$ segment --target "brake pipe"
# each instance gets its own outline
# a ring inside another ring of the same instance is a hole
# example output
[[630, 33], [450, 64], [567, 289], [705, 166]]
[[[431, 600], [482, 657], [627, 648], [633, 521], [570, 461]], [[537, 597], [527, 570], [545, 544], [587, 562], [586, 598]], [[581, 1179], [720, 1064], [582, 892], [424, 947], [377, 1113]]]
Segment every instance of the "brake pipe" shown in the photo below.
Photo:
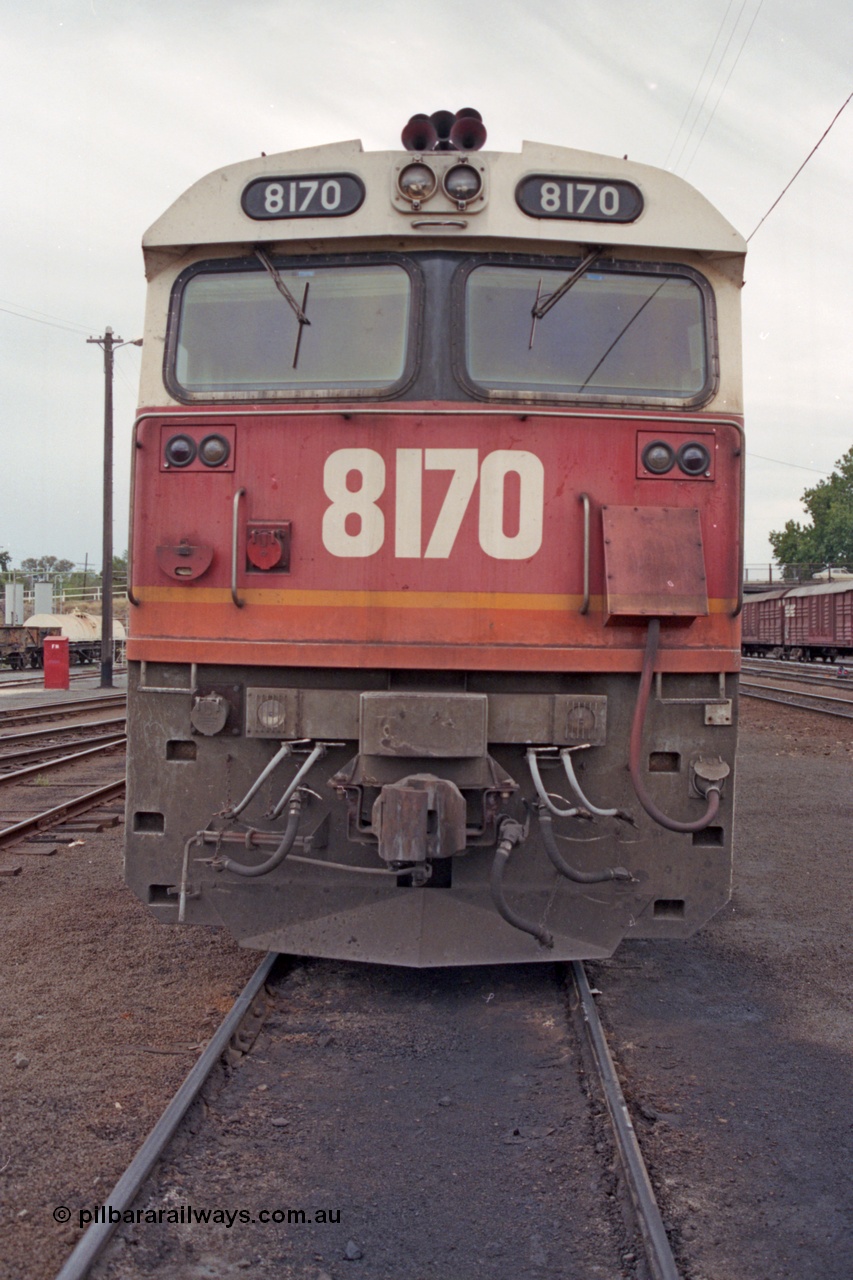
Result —
[[267, 860], [257, 865], [247, 865], [226, 857], [218, 862], [218, 867], [245, 877], [257, 877], [268, 874], [282, 863], [290, 852], [294, 844], [301, 814], [302, 796], [297, 792], [291, 801], [287, 824], [279, 846]]
[[492, 900], [498, 913], [513, 927], [531, 935], [545, 948], [553, 948], [554, 942], [553, 936], [545, 927], [526, 920], [513, 910], [506, 901], [503, 885], [503, 874], [511, 854], [516, 846], [523, 840], [525, 833], [524, 827], [513, 819], [507, 819], [501, 826], [501, 838], [498, 844], [491, 871], [490, 884]]
[[578, 808], [558, 809], [552, 801], [550, 794], [546, 792], [542, 781], [535, 749], [528, 748], [526, 756], [532, 779], [540, 802], [557, 817], [570, 817], [577, 816], [579, 812]]
[[598, 808], [589, 802], [579, 784], [571, 758], [571, 748], [565, 748], [560, 751], [560, 755], [570, 786], [581, 803], [588, 812], [598, 817], [621, 817], [630, 820], [629, 816], [617, 808]]
[[251, 800], [255, 796], [265, 780], [270, 776], [280, 762], [289, 756], [292, 752], [292, 747], [290, 743], [285, 742], [263, 770], [244, 797], [236, 806], [225, 811], [224, 817], [236, 817], [242, 812]]
[[644, 728], [658, 647], [660, 631], [660, 619], [652, 619], [649, 623], [639, 688], [630, 737], [629, 754], [629, 771], [636, 795], [642, 807], [653, 820], [666, 829], [677, 832], [695, 832], [706, 829], [718, 814], [721, 797], [721, 783], [710, 783], [705, 792], [708, 802], [704, 815], [693, 822], [683, 822], [670, 818], [659, 809], [648, 794], [641, 776], [640, 765]]
[[558, 872], [571, 881], [583, 884], [595, 884], [614, 880], [631, 882], [634, 878], [628, 870], [620, 867], [606, 868], [600, 871], [585, 872], [575, 869], [565, 862], [557, 847], [551, 815], [542, 807], [538, 807], [537, 812], [542, 840], [547, 856]]
[[270, 815], [275, 818], [280, 816], [291, 796], [296, 790], [301, 780], [309, 771], [315, 762], [325, 754], [326, 746], [322, 743], [317, 743], [297, 772]]

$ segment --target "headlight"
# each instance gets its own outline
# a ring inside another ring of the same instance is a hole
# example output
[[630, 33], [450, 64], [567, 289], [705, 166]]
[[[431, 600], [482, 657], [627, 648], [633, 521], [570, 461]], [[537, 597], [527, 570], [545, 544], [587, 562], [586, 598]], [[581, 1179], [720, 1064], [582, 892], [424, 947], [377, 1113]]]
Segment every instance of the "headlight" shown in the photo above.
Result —
[[210, 467], [217, 467], [226, 462], [230, 454], [230, 445], [224, 437], [218, 434], [205, 437], [202, 441], [198, 451], [200, 461]]
[[675, 462], [675, 452], [669, 444], [663, 441], [653, 441], [646, 445], [642, 453], [642, 463], [646, 470], [655, 474], [665, 474], [671, 470]]
[[180, 434], [170, 438], [165, 447], [165, 459], [168, 466], [181, 468], [189, 465], [196, 457], [196, 444], [188, 435]]
[[677, 457], [679, 467], [686, 474], [690, 476], [704, 475], [709, 471], [711, 459], [709, 450], [705, 445], [698, 442], [690, 442], [682, 445], [679, 449]]

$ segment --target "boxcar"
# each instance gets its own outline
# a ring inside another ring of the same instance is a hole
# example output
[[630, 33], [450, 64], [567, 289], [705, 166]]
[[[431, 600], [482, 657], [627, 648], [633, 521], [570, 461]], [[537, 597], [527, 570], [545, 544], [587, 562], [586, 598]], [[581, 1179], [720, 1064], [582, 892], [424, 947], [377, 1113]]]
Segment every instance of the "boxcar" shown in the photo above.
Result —
[[810, 661], [817, 660], [828, 661], [853, 655], [853, 582], [847, 579], [786, 588], [751, 596], [746, 600], [743, 611], [742, 646], [744, 654]]

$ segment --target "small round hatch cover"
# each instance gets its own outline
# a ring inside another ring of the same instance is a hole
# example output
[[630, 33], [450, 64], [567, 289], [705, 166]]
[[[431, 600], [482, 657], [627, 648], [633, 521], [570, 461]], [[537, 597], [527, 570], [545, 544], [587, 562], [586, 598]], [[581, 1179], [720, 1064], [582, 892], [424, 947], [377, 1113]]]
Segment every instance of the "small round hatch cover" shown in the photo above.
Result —
[[206, 736], [213, 736], [222, 731], [228, 721], [229, 703], [217, 693], [196, 698], [191, 713], [191, 723], [196, 731]]

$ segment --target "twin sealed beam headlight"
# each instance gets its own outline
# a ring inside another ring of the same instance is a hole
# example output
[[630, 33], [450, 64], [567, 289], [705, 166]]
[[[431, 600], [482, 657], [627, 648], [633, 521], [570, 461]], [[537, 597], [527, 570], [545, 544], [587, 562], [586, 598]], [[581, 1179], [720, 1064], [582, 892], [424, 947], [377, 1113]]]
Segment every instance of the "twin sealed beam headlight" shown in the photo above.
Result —
[[655, 475], [664, 475], [670, 472], [676, 464], [685, 475], [695, 477], [707, 475], [710, 471], [711, 459], [710, 451], [704, 444], [697, 441], [684, 442], [677, 450], [665, 440], [654, 440], [644, 446], [641, 457], [645, 470]]
[[165, 462], [171, 468], [185, 468], [197, 459], [206, 466], [213, 468], [221, 466], [229, 459], [231, 449], [229, 441], [222, 435], [216, 433], [206, 436], [198, 443], [189, 435], [181, 433], [169, 438], [164, 447]]

